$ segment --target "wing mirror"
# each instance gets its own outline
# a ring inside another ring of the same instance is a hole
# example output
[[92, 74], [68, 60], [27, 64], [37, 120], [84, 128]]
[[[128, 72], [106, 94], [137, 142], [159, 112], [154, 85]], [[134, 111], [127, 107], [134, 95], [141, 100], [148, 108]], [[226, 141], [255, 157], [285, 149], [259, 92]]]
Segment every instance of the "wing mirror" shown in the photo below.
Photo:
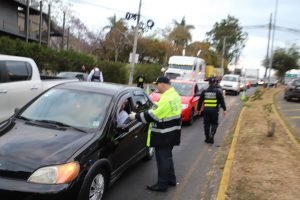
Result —
[[117, 132], [121, 133], [125, 133], [129, 131], [129, 127], [125, 125], [118, 125], [116, 128]]

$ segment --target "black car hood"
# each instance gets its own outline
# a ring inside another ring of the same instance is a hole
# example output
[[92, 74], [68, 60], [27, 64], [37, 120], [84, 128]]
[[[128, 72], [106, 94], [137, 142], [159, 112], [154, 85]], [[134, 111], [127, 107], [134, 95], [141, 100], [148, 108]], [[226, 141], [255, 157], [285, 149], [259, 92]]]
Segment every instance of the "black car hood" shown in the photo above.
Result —
[[1, 136], [0, 133], [0, 169], [1, 171], [5, 170], [18, 172], [31, 172], [42, 166], [60, 164], [66, 162], [77, 150], [95, 135], [91, 133], [85, 133], [70, 129], [60, 130], [30, 125], [21, 120], [17, 120], [12, 128], [7, 132]]

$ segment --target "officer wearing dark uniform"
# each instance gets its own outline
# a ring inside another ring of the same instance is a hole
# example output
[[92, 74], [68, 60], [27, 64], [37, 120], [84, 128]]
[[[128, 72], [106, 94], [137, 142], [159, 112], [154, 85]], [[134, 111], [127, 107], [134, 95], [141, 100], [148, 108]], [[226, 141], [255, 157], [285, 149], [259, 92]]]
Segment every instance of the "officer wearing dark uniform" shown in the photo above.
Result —
[[213, 144], [214, 142], [214, 136], [217, 130], [218, 124], [219, 109], [220, 105], [222, 107], [224, 111], [224, 116], [226, 113], [226, 107], [223, 95], [219, 88], [215, 87], [217, 82], [215, 78], [210, 78], [209, 81], [209, 87], [205, 90], [202, 93], [199, 100], [198, 107], [197, 109], [200, 110], [203, 103], [204, 103], [204, 107], [203, 114], [204, 120], [205, 142], [208, 143]]

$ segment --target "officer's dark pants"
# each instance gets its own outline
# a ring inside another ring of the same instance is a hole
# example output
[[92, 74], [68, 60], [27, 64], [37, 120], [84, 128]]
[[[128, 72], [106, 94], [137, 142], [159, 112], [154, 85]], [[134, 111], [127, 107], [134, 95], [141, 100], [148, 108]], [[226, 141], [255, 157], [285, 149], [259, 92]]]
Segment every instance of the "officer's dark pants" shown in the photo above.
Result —
[[219, 111], [214, 108], [207, 108], [205, 109], [204, 110], [203, 116], [204, 118], [204, 128], [206, 140], [208, 140], [210, 139], [210, 135], [211, 133], [212, 139], [217, 130], [218, 124], [218, 116], [219, 116], [218, 112]]
[[161, 187], [164, 188], [168, 187], [168, 182], [175, 183], [176, 183], [176, 178], [174, 168], [173, 160], [172, 155], [172, 151], [173, 147], [156, 147], [155, 149], [157, 165], [158, 173], [158, 180], [157, 184]]
[[138, 82], [137, 85], [137, 87], [144, 88], [143, 83], [144, 82]]

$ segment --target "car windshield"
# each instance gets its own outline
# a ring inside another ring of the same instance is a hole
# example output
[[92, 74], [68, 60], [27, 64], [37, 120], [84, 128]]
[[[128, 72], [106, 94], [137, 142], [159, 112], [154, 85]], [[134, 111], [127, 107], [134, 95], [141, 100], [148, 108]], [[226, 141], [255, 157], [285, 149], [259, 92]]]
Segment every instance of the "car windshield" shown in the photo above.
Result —
[[108, 107], [111, 101], [111, 96], [106, 95], [92, 92], [83, 91], [67, 89], [59, 89], [55, 88], [48, 91], [41, 96], [26, 109], [20, 116], [21, 118], [25, 118], [29, 120], [44, 121], [53, 121], [68, 125], [73, 127], [90, 129], [94, 129], [102, 126], [103, 120], [107, 114]]
[[171, 84], [181, 97], [182, 96], [192, 96], [193, 92], [193, 85], [191, 84], [183, 83], [175, 82], [171, 82]]
[[209, 83], [207, 82], [198, 82], [197, 85], [199, 89], [207, 89], [209, 85]]
[[191, 65], [179, 65], [171, 64], [170, 63], [169, 68], [177, 69], [188, 70], [192, 70], [193, 68], [193, 66]]
[[76, 77], [76, 73], [70, 72], [60, 72], [60, 73], [56, 75], [59, 77], [63, 77], [72, 78]]
[[293, 85], [299, 87], [300, 85], [300, 79], [298, 79], [294, 81]]
[[224, 81], [228, 81], [237, 82], [237, 78], [232, 76], [224, 76], [222, 80]]

